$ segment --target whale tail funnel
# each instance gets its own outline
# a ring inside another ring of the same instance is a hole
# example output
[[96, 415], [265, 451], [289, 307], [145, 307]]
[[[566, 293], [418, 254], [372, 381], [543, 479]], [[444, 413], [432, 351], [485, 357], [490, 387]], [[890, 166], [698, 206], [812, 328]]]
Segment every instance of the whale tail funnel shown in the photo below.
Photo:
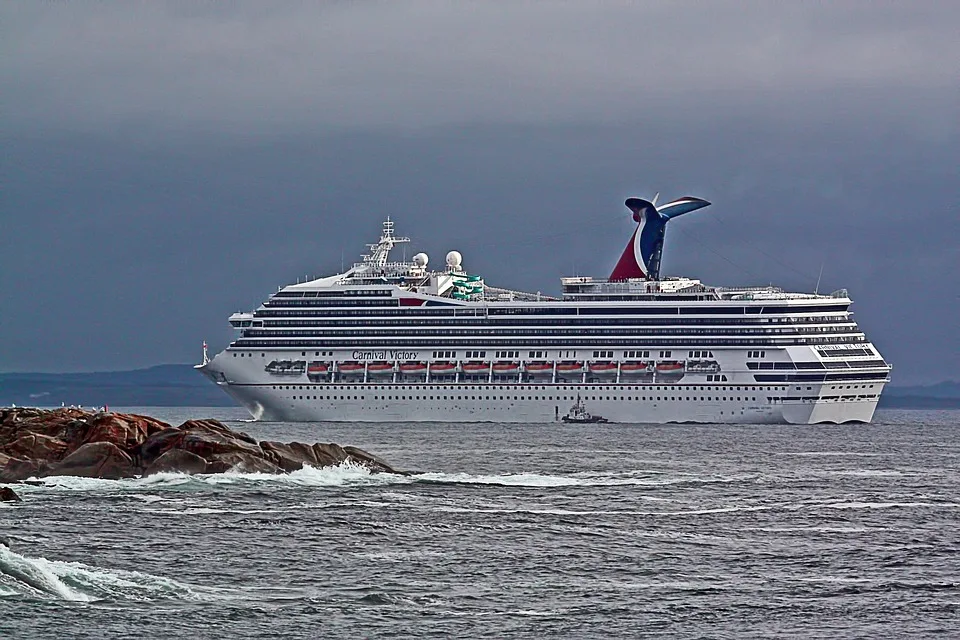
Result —
[[633, 213], [633, 219], [639, 224], [608, 279], [612, 281], [621, 281], [632, 278], [659, 279], [660, 263], [667, 222], [674, 218], [710, 205], [708, 201], [692, 197], [685, 197], [657, 206], [652, 202], [638, 198], [628, 198], [624, 203]]

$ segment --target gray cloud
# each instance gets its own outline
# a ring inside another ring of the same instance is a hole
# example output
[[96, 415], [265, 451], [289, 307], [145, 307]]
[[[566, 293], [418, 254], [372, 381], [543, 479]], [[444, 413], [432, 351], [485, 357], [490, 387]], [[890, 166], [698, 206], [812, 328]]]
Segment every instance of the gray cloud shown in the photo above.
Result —
[[858, 104], [859, 110], [900, 115], [921, 105], [955, 131], [953, 118], [917, 97], [918, 93], [956, 94], [960, 70], [959, 7], [933, 3], [848, 3], [838, 6], [775, 3], [631, 4], [566, 3], [560, 5], [476, 3], [297, 3], [278, 6], [253, 3], [196, 5], [179, 3], [77, 4], [41, 3], [8, 7], [2, 61], [3, 78], [15, 88], [6, 117], [18, 126], [56, 124], [97, 127], [109, 122], [133, 120], [182, 126], [199, 124], [212, 129], [274, 132], [309, 127], [418, 127], [471, 122], [555, 123], [632, 121], [650, 115], [692, 116], [704, 108], [753, 111], [774, 107], [794, 113], [814, 107], [829, 113], [831, 95], [852, 106], [844, 97], [861, 90], [877, 100]]
[[469, 267], [504, 286], [556, 292], [560, 274], [607, 275], [631, 230], [622, 201], [628, 195], [703, 196], [715, 206], [671, 225], [664, 268], [720, 285], [773, 283], [810, 291], [824, 266], [822, 291], [850, 288], [859, 320], [894, 365], [898, 382], [919, 382], [956, 376], [951, 359], [935, 355], [960, 352], [954, 321], [960, 314], [958, 253], [960, 46], [954, 32], [960, 12], [954, 5], [849, 3], [837, 6], [755, 4], [537, 5], [360, 4], [146, 3], [115, 4], [20, 3], [0, 7], [5, 36], [0, 42], [5, 168], [0, 203], [0, 306], [0, 371], [101, 369], [195, 360], [202, 338], [219, 348], [229, 339], [228, 312], [253, 307], [278, 285], [353, 261], [388, 213], [436, 260], [451, 247], [463, 251]]

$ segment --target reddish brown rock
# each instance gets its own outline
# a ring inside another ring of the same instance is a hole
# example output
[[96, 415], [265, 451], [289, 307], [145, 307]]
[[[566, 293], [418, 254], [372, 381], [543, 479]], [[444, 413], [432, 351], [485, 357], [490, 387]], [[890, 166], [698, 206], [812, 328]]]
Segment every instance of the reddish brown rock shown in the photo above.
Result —
[[256, 457], [264, 457], [265, 453], [256, 441], [246, 436], [242, 437], [217, 421], [207, 420], [203, 421], [187, 421], [179, 429], [186, 433], [177, 447], [209, 460], [214, 456], [233, 453], [241, 453]]
[[3, 451], [6, 455], [27, 459], [36, 459], [48, 461], [60, 460], [68, 451], [68, 445], [55, 437], [34, 433], [27, 433], [3, 447]]
[[0, 409], [0, 482], [22, 481], [33, 476], [56, 475], [74, 475], [107, 478], [131, 477], [145, 472], [176, 471], [191, 473], [215, 473], [227, 471], [273, 473], [296, 471], [306, 465], [319, 467], [335, 465], [348, 461], [363, 465], [372, 471], [396, 473], [385, 461], [360, 449], [332, 444], [317, 444], [265, 442], [261, 444], [247, 434], [234, 431], [216, 420], [190, 420], [176, 428], [146, 416], [102, 412], [94, 414], [75, 409], [41, 410], [26, 408]]
[[170, 450], [178, 447], [186, 434], [177, 428], [171, 427], [169, 429], [155, 433], [150, 436], [139, 446], [138, 451], [142, 464], [147, 465]]
[[83, 445], [54, 466], [49, 470], [48, 475], [64, 475], [110, 479], [120, 479], [134, 476], [136, 472], [132, 458], [113, 443], [105, 442], [95, 442]]
[[126, 450], [138, 446], [147, 438], [146, 425], [136, 420], [136, 416], [130, 416], [131, 420], [126, 419], [126, 416], [105, 413], [97, 415], [91, 422], [81, 444], [100, 442], [111, 443], [122, 449]]
[[319, 461], [313, 446], [298, 442], [284, 443], [269, 441], [264, 441], [259, 444], [266, 454], [279, 466], [285, 471], [289, 472], [299, 470], [305, 465], [316, 467], [322, 466]]
[[402, 473], [393, 469], [386, 461], [379, 457], [356, 447], [346, 445], [341, 448], [348, 454], [351, 461], [358, 463], [370, 469], [371, 471], [395, 474]]
[[165, 472], [184, 473], [192, 475], [206, 473], [208, 465], [204, 459], [189, 452], [177, 449], [173, 449], [166, 452], [154, 460], [144, 471], [144, 476]]
[[257, 473], [278, 474], [284, 472], [281, 468], [263, 457], [240, 452], [229, 452], [215, 455], [208, 459], [207, 472], [212, 473], [234, 472], [239, 473]]
[[9, 487], [0, 487], [0, 502], [18, 502], [22, 501], [20, 497]]
[[47, 471], [48, 465], [43, 461], [19, 459], [20, 458], [10, 458], [2, 470], [0, 470], [0, 482], [18, 482], [33, 477], [40, 477]]
[[346, 460], [348, 455], [341, 446], [334, 443], [315, 443], [313, 447], [319, 466], [330, 466], [337, 465]]

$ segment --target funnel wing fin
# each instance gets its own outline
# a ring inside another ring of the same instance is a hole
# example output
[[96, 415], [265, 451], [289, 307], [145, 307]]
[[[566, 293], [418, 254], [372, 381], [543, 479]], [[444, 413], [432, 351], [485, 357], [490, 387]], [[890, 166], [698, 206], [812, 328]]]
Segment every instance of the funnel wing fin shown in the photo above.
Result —
[[702, 199], [688, 196], [661, 205], [656, 209], [659, 213], [669, 219], [709, 206], [710, 202]]

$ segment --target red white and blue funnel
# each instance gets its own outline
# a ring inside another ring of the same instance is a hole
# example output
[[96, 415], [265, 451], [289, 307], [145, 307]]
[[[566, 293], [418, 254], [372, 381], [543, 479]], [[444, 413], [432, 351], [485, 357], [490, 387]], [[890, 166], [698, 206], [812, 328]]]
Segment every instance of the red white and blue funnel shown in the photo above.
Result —
[[632, 278], [646, 278], [652, 280], [659, 280], [660, 262], [667, 222], [673, 218], [710, 205], [708, 201], [692, 197], [684, 197], [659, 206], [651, 202], [638, 198], [629, 198], [624, 203], [633, 213], [633, 219], [639, 224], [609, 278], [612, 281], [621, 281]]

